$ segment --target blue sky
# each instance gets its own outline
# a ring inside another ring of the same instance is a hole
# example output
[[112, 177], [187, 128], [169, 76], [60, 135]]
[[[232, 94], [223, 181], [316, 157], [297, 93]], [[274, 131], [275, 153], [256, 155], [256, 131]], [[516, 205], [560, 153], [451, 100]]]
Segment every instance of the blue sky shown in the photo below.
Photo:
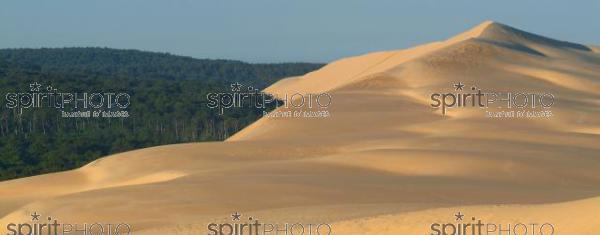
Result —
[[491, 1], [457, 0], [450, 1], [436, 0], [407, 1], [389, 0], [161, 0], [7, 0], [0, 3], [0, 48], [96, 46], [166, 52], [200, 58], [215, 58], [234, 59], [252, 62], [287, 62], [291, 61], [328, 62], [339, 58], [373, 51], [405, 48], [432, 41], [441, 40], [468, 29], [485, 20], [494, 20], [528, 31], [559, 39], [586, 44], [600, 44], [600, 1], [551, 1], [513, 0]]

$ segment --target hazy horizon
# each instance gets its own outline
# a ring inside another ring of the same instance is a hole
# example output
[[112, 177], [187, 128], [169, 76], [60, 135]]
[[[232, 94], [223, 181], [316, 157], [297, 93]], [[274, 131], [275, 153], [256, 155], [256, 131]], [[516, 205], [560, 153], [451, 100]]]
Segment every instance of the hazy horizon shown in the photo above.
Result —
[[70, 0], [54, 1], [10, 1], [0, 8], [0, 29], [4, 34], [0, 42], [0, 48], [81, 47], [102, 47], [160, 52], [197, 58], [230, 59], [254, 63], [303, 62], [327, 62], [344, 57], [376, 51], [406, 48], [425, 43], [444, 39], [466, 30], [486, 20], [492, 20], [528, 31], [557, 39], [586, 44], [600, 44], [600, 40], [595, 32], [600, 31], [600, 25], [589, 23], [600, 21], [600, 15], [595, 14], [600, 8], [600, 3], [591, 1], [560, 3], [545, 3], [543, 10], [533, 1], [511, 1], [488, 3], [461, 1], [446, 2], [428, 1], [413, 2], [377, 1], [328, 1], [276, 2], [265, 0], [246, 2], [196, 1], [183, 0], [173, 1], [147, 1], [135, 0], [124, 2], [110, 0], [99, 2], [82, 2]]

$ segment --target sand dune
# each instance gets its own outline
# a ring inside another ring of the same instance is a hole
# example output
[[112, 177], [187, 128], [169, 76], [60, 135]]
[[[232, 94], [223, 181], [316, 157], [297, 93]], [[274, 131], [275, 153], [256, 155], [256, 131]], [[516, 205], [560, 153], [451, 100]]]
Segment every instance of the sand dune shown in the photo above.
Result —
[[[263, 118], [223, 142], [171, 145], [138, 150], [109, 156], [72, 171], [0, 182], [0, 216], [2, 224], [28, 220], [31, 212], [41, 212], [74, 223], [97, 221], [131, 223], [136, 234], [207, 234], [207, 223], [227, 219], [231, 213], [238, 211], [272, 221], [333, 223], [333, 234], [428, 234], [431, 223], [449, 221], [457, 211], [496, 223], [527, 221], [550, 221], [556, 228], [557, 234], [598, 234], [600, 202], [600, 56], [598, 48], [546, 38], [494, 22], [485, 22], [472, 29], [447, 40], [403, 50], [375, 53], [339, 60], [307, 75], [283, 80], [264, 90], [280, 97], [291, 94], [328, 92], [333, 98], [329, 118]], [[431, 93], [455, 93], [454, 83], [464, 83], [466, 91], [472, 86], [495, 91], [548, 92], [556, 95], [552, 118], [497, 119], [485, 117], [480, 108], [453, 108], [445, 115], [430, 106]]]
[[[600, 197], [585, 200], [554, 204], [532, 205], [510, 205], [476, 206], [434, 209], [395, 215], [387, 215], [339, 222], [333, 225], [340, 234], [379, 234], [383, 235], [392, 234], [431, 234], [430, 226], [436, 223], [445, 224], [472, 223], [475, 216], [475, 221], [482, 220], [482, 234], [499, 234], [501, 230], [505, 230], [501, 233], [520, 234], [574, 234], [598, 234], [598, 224], [600, 224], [600, 212], [591, 208], [600, 208]], [[465, 215], [464, 222], [456, 219], [455, 214], [459, 212]], [[445, 230], [449, 233], [453, 232], [453, 227], [447, 226]], [[551, 224], [544, 227], [544, 223]], [[467, 234], [471, 234], [470, 227]], [[517, 220], [514, 215], [519, 215]]]

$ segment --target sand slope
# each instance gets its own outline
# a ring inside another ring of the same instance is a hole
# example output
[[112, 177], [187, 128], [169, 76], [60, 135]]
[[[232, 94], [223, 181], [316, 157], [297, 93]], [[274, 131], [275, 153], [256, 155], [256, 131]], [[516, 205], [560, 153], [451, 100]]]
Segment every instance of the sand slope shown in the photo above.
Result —
[[[550, 220], [561, 234], [593, 234], [600, 226], [598, 214], [600, 190], [600, 57], [597, 48], [546, 38], [493, 22], [485, 22], [472, 29], [447, 40], [404, 50], [373, 53], [337, 61], [307, 75], [283, 80], [265, 90], [280, 97], [286, 94], [329, 92], [333, 99], [329, 118], [263, 118], [224, 142], [171, 145], [138, 150], [106, 157], [77, 170], [0, 182], [0, 224], [27, 220], [33, 211], [60, 217], [64, 221], [79, 223], [94, 221], [131, 223], [137, 234], [206, 234], [206, 224], [237, 211], [272, 221], [301, 221], [334, 223], [334, 234], [426, 234], [431, 223], [448, 219], [458, 210], [495, 222], [509, 221]], [[430, 106], [429, 94], [439, 92], [454, 92], [452, 85], [457, 82], [500, 91], [552, 92], [557, 98], [551, 119], [486, 119], [479, 108], [451, 109], [446, 116]]]
[[[503, 234], [598, 234], [598, 224], [600, 224], [600, 211], [594, 209], [600, 208], [600, 198], [594, 198], [585, 200], [554, 204], [532, 205], [511, 205], [479, 206], [444, 208], [405, 213], [396, 215], [389, 215], [358, 219], [339, 222], [332, 225], [339, 234], [379, 234], [383, 235], [408, 234], [432, 234], [431, 226], [436, 223], [443, 224], [473, 223], [482, 220], [482, 234], [500, 234], [501, 229]], [[457, 220], [456, 216], [458, 212], [466, 216], [462, 220]], [[454, 230], [447, 226], [446, 230], [449, 235]], [[470, 227], [467, 234], [472, 232]]]

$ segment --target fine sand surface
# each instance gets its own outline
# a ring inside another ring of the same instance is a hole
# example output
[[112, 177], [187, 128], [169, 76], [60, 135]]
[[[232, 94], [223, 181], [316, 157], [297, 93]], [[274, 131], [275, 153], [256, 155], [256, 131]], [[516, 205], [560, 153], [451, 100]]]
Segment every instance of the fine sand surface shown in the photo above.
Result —
[[[254, 217], [265, 223], [330, 223], [334, 234], [431, 234], [430, 225], [434, 223], [458, 223], [453, 215], [458, 212], [465, 214], [465, 224], [475, 217], [487, 223], [503, 224], [530, 223], [552, 223], [557, 234], [600, 235], [600, 50], [596, 47], [560, 41], [532, 34], [493, 22], [485, 22], [448, 40], [397, 51], [378, 52], [336, 61], [315, 72], [280, 81], [265, 90], [281, 98], [296, 93], [330, 93], [332, 100], [328, 118], [283, 118], [265, 117], [223, 142], [170, 145], [137, 150], [105, 157], [76, 170], [0, 182], [0, 225], [29, 221], [32, 212], [50, 215], [68, 223], [130, 223], [136, 234], [208, 234], [207, 224], [220, 221], [231, 222], [231, 214], [235, 212]], [[481, 108], [450, 108], [445, 116], [430, 106], [432, 93], [456, 93], [452, 84], [465, 83], [465, 93], [473, 86], [486, 91], [553, 93], [555, 97], [551, 118], [518, 118], [508, 119], [486, 118]]]

